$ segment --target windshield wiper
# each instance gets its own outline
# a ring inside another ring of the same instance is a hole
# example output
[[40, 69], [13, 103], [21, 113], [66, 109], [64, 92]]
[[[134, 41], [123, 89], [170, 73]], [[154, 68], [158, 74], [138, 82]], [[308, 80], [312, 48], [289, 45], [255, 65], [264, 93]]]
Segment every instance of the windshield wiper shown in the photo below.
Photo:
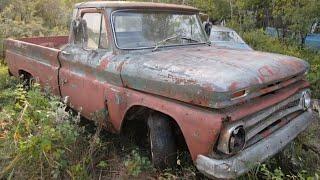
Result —
[[184, 36], [182, 36], [179, 38], [191, 41], [198, 43], [200, 41], [195, 39], [194, 39], [190, 37]]
[[153, 51], [156, 51], [159, 47], [159, 46], [168, 41], [173, 39], [177, 39], [178, 38], [187, 40], [195, 42], [197, 42], [198, 44], [199, 40], [194, 39], [190, 37], [179, 35], [175, 35], [170, 37], [169, 37], [156, 43], [154, 48]]
[[153, 50], [154, 51], [156, 51], [159, 47], [161, 45], [166, 42], [170, 40], [175, 39], [179, 37], [179, 35], [176, 35], [169, 37], [157, 42], [156, 44], [155, 42], [155, 46]]

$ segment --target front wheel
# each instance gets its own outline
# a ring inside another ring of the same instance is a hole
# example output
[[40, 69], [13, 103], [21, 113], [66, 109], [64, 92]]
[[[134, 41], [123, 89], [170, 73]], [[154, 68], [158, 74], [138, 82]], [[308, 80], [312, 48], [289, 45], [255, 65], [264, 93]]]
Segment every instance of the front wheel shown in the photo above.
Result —
[[162, 169], [173, 167], [176, 165], [177, 151], [177, 147], [176, 145], [174, 133], [171, 126], [170, 119], [164, 115], [159, 113], [152, 113], [148, 119], [148, 129], [149, 131], [148, 136], [150, 144], [150, 150], [152, 163], [155, 168]]

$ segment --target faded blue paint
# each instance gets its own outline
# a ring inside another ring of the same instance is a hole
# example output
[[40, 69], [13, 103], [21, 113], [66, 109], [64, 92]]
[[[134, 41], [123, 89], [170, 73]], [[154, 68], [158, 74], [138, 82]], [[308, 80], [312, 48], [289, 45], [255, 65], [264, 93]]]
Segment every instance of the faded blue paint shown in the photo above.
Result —
[[320, 48], [320, 34], [308, 34], [305, 40], [305, 45], [306, 47], [314, 50], [318, 50], [319, 52]]

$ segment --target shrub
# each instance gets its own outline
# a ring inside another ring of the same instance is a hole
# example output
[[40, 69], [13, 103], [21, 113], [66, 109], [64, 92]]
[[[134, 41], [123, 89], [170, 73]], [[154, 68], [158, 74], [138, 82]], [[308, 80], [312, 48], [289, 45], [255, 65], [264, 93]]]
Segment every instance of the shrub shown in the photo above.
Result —
[[127, 158], [124, 163], [126, 168], [127, 168], [128, 174], [134, 176], [138, 176], [141, 172], [152, 169], [151, 168], [151, 163], [147, 157], [144, 157], [140, 155], [137, 151], [138, 150], [133, 150], [129, 156]]
[[93, 153], [99, 146], [99, 127], [95, 135], [85, 135], [83, 127], [77, 125], [80, 117], [66, 110], [66, 105], [59, 101], [57, 97], [48, 95], [41, 91], [38, 84], [33, 85], [29, 91], [26, 91], [17, 79], [7, 76], [6, 67], [0, 66], [0, 179], [7, 177], [14, 177], [18, 179], [46, 179], [55, 178], [64, 179], [68, 177], [75, 178], [89, 178], [88, 166], [92, 164]]

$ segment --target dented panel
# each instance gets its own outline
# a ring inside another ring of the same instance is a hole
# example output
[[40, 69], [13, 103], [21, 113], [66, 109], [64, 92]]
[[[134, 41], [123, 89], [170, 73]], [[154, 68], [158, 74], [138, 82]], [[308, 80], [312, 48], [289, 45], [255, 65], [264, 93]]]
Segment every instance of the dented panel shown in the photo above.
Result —
[[[32, 43], [28, 43], [34, 41], [39, 42], [41, 38], [34, 38], [29, 40], [25, 39], [21, 40], [22, 41], [10, 39], [6, 40], [6, 62], [8, 62], [10, 72], [16, 76], [19, 76], [19, 71], [22, 70], [27, 72], [31, 74], [42, 86], [47, 88], [51, 90], [54, 94], [59, 95], [58, 80], [58, 70], [60, 66], [58, 61], [59, 49], [43, 46]], [[55, 41], [54, 37], [46, 38], [47, 43], [52, 43], [58, 45], [63, 45], [63, 41]]]

